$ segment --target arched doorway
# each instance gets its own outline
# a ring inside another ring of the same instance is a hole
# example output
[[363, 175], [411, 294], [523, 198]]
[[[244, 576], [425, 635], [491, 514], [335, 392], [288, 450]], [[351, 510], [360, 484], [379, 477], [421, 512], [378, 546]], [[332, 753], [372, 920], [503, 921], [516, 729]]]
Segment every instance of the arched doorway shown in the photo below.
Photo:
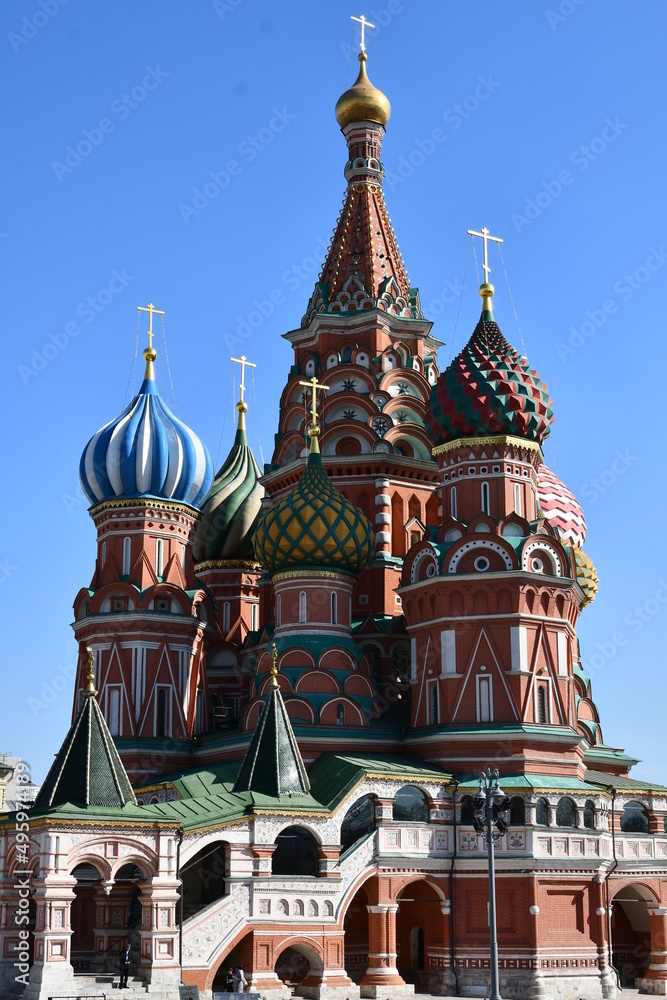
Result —
[[252, 967], [252, 933], [248, 933], [229, 950], [218, 963], [214, 979], [211, 988], [214, 993], [225, 993], [227, 984], [227, 978], [230, 971], [238, 967], [243, 968], [246, 978], [249, 979]]
[[[399, 894], [397, 900], [399, 906], [396, 919], [397, 961], [398, 972], [406, 982], [414, 983], [416, 986], [425, 985], [425, 978], [431, 969], [435, 969], [439, 964], [438, 959], [445, 946], [445, 917], [442, 911], [442, 897], [433, 886], [423, 879], [408, 884]], [[429, 964], [429, 958], [434, 960]]]
[[612, 945], [612, 962], [619, 975], [621, 986], [632, 987], [636, 979], [644, 975], [650, 963], [651, 943], [649, 905], [655, 902], [653, 895], [642, 885], [627, 885], [620, 889], [612, 899], [611, 931]]
[[319, 854], [317, 841], [311, 832], [301, 826], [292, 826], [286, 828], [279, 833], [276, 839], [276, 848], [272, 856], [272, 875], [308, 876], [319, 877]]
[[323, 970], [323, 963], [315, 949], [301, 942], [287, 946], [278, 956], [275, 963], [274, 970], [279, 979], [297, 995], [308, 996], [311, 984], [320, 981]]
[[369, 963], [368, 959], [369, 947], [369, 929], [368, 912], [369, 896], [363, 885], [356, 893], [349, 905], [345, 915], [344, 927], [345, 967], [348, 976], [358, 985], [367, 970]]
[[102, 876], [96, 867], [88, 863], [76, 865], [71, 874], [76, 879], [70, 917], [72, 930], [71, 947], [71, 963], [75, 972], [85, 972], [91, 969], [95, 954], [96, 896], [101, 887]]
[[227, 895], [227, 883], [229, 855], [229, 843], [222, 841], [216, 841], [208, 844], [182, 865], [179, 873], [182, 881], [182, 908], [182, 916], [184, 922], [209, 905]]

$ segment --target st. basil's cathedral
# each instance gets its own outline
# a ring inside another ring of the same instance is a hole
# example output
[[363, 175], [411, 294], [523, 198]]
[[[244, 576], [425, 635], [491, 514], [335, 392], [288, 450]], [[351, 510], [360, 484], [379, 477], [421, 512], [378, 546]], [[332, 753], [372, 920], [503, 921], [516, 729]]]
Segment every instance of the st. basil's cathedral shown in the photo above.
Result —
[[631, 777], [635, 759], [605, 743], [589, 680], [582, 669], [576, 630], [579, 614], [596, 595], [598, 575], [583, 549], [587, 528], [581, 506], [542, 457], [554, 413], [546, 384], [505, 339], [493, 313], [493, 289], [485, 270], [479, 320], [462, 352], [440, 373], [437, 340], [403, 262], [384, 200], [381, 147], [390, 115], [390, 101], [368, 79], [363, 46], [358, 78], [336, 103], [336, 117], [348, 147], [345, 196], [327, 255], [299, 326], [283, 335], [293, 347], [271, 463], [260, 468], [247, 442], [243, 375], [234, 446], [216, 474], [204, 442], [168, 408], [155, 387], [151, 305], [144, 382], [126, 409], [94, 434], [82, 453], [80, 475], [98, 537], [92, 579], [75, 595], [73, 628], [80, 653], [71, 727], [31, 811], [27, 839], [12, 815], [0, 827], [2, 997], [85, 996], [110, 988], [126, 941], [133, 953], [129, 995], [176, 1000], [182, 982], [207, 1000], [224, 989], [228, 968], [242, 966], [251, 990], [270, 1000], [296, 995], [324, 999], [486, 995], [489, 987], [489, 888], [485, 842], [472, 822], [479, 772], [498, 768], [511, 822], [496, 844], [496, 871], [500, 983], [503, 997], [612, 998], [622, 986], [667, 996], [667, 789]]

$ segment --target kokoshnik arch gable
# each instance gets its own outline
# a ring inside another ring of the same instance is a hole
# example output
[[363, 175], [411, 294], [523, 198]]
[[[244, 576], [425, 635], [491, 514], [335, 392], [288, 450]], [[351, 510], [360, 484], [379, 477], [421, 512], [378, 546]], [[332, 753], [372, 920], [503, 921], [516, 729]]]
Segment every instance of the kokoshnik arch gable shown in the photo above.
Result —
[[201, 438], [171, 413], [155, 388], [151, 335], [143, 384], [127, 408], [92, 437], [81, 459], [81, 478], [98, 535], [94, 574], [73, 602], [79, 658], [72, 725], [31, 813], [29, 851], [18, 841], [13, 818], [0, 827], [3, 996], [16, 991], [20, 879], [29, 885], [31, 968], [21, 969], [29, 998], [89, 992], [92, 977], [114, 967], [126, 938], [134, 945], [135, 971], [155, 999], [176, 999], [181, 975], [209, 998], [230, 964], [242, 964], [251, 985], [270, 998], [288, 996], [287, 982], [310, 998], [399, 997], [421, 989], [437, 994], [483, 995], [489, 978], [485, 847], [472, 825], [472, 797], [480, 768], [496, 764], [511, 801], [511, 825], [500, 841], [497, 857], [501, 986], [504, 996], [614, 997], [619, 974], [657, 995], [667, 991], [667, 789], [631, 778], [632, 757], [605, 744], [589, 681], [580, 665], [576, 626], [580, 611], [595, 597], [598, 576], [583, 549], [587, 525], [577, 500], [543, 461], [542, 447], [554, 416], [546, 384], [505, 339], [493, 314], [493, 286], [483, 282], [481, 316], [466, 346], [441, 375], [435, 338], [401, 256], [384, 200], [381, 146], [390, 115], [389, 101], [368, 79], [363, 47], [358, 78], [335, 107], [348, 148], [343, 206], [320, 274], [299, 327], [284, 334], [295, 354], [283, 393], [272, 462], [261, 471], [247, 443], [243, 392], [232, 450], [216, 475]]

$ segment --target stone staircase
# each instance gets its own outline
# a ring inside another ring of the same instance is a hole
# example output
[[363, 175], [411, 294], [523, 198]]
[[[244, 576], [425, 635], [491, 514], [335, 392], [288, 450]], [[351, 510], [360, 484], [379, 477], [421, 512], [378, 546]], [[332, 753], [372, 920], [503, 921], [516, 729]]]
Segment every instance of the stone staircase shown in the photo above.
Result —
[[128, 977], [128, 988], [121, 990], [118, 985], [121, 975], [117, 973], [100, 973], [96, 975], [74, 974], [74, 988], [71, 993], [72, 998], [77, 996], [103, 997], [112, 997], [116, 1000], [148, 1000], [149, 995], [149, 988], [141, 978], [133, 976]]

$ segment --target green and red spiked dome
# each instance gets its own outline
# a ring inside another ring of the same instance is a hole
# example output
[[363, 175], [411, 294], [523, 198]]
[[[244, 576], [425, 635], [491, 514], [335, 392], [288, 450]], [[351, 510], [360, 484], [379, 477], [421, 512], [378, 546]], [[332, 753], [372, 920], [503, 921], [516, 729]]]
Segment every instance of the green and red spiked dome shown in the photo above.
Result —
[[497, 435], [511, 435], [540, 443], [548, 436], [553, 418], [552, 403], [546, 385], [539, 376], [506, 340], [489, 309], [485, 309], [467, 345], [442, 374], [432, 392], [426, 414], [426, 423], [438, 445], [460, 438]]

